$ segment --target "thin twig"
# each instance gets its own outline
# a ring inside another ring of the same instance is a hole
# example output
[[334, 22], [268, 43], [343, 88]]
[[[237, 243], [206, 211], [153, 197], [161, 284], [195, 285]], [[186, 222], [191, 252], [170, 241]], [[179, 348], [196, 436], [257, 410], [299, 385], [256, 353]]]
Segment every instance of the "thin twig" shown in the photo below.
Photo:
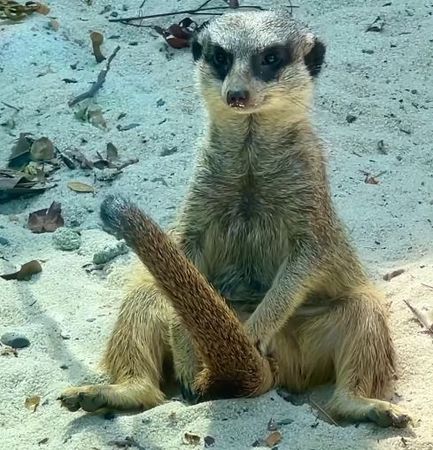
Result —
[[70, 101], [68, 104], [71, 107], [85, 99], [90, 98], [95, 96], [95, 95], [103, 85], [104, 83], [112, 61], [120, 49], [120, 46], [117, 46], [116, 48], [109, 58], [108, 58], [106, 67], [99, 72], [97, 79], [97, 81], [93, 83], [91, 87], [88, 91], [84, 93], [79, 95]]
[[15, 110], [16, 112], [20, 112], [22, 108], [16, 107], [3, 101], [1, 101], [1, 103], [10, 108]]
[[[126, 24], [129, 22], [136, 20], [143, 20], [176, 15], [190, 14], [193, 15], [217, 15], [217, 13], [212, 13], [212, 11], [219, 10], [226, 10], [233, 9], [228, 6], [222, 7], [213, 7], [197, 9], [193, 9], [185, 10], [163, 13], [159, 13], [150, 15], [142, 16], [138, 16], [122, 18], [117, 18], [109, 19], [109, 22], [120, 22]], [[243, 5], [236, 9], [249, 9], [264, 10], [266, 9], [260, 6], [250, 5]], [[297, 6], [292, 6], [292, 8], [299, 7]]]
[[415, 316], [420, 323], [424, 326], [429, 333], [433, 333], [433, 321], [428, 315], [421, 311], [417, 308], [411, 305], [408, 301], [404, 300], [405, 303], [409, 308]]
[[314, 407], [322, 413], [330, 422], [336, 426], [340, 426], [339, 425], [330, 415], [327, 411], [326, 411], [310, 397], [310, 402], [312, 405]]
[[421, 283], [421, 285], [430, 289], [433, 289], [433, 286], [430, 285], [425, 283]]

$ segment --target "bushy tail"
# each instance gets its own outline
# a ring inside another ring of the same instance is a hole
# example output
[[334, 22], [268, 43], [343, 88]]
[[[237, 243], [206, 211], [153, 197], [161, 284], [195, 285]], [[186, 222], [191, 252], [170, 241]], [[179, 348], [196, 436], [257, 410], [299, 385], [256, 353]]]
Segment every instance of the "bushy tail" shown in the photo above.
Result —
[[123, 197], [110, 195], [102, 202], [100, 214], [105, 226], [122, 239], [133, 249], [155, 279], [160, 289], [164, 292], [190, 333], [197, 351], [206, 367], [206, 377], [202, 376], [201, 383], [203, 390], [214, 390], [218, 396], [224, 395], [222, 390], [229, 389], [230, 396], [245, 395], [252, 395], [263, 392], [272, 386], [268, 361], [264, 360], [248, 338], [242, 325], [234, 313], [193, 264], [189, 261], [181, 250], [153, 220], [136, 206]]

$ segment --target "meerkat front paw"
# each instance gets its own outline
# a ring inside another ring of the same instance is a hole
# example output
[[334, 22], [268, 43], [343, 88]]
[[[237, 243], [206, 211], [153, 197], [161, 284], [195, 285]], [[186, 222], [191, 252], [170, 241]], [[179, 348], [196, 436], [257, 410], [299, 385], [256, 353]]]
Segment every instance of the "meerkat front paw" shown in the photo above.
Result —
[[72, 412], [82, 409], [87, 412], [94, 412], [107, 406], [107, 401], [106, 397], [103, 393], [104, 387], [99, 385], [88, 385], [90, 386], [72, 387], [67, 389], [60, 395], [58, 399], [61, 403], [61, 406], [66, 408]]
[[390, 427], [403, 428], [407, 426], [412, 420], [408, 413], [401, 408], [393, 404], [385, 402], [381, 402], [380, 404], [377, 404], [372, 407], [368, 414], [369, 420], [373, 421], [378, 425], [382, 427]]

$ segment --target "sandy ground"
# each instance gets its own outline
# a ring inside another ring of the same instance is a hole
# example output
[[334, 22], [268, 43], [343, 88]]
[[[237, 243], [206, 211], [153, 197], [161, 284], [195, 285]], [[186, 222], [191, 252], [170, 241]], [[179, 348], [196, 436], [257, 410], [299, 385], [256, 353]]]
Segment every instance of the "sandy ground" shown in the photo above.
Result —
[[[328, 43], [327, 65], [317, 87], [315, 118], [323, 138], [329, 143], [330, 174], [335, 201], [371, 274], [388, 295], [401, 374], [394, 398], [414, 414], [416, 427], [406, 431], [382, 430], [370, 425], [336, 427], [318, 419], [309, 405], [294, 406], [272, 391], [259, 399], [211, 402], [189, 407], [176, 400], [142, 414], [106, 420], [60, 409], [56, 398], [65, 387], [101, 379], [97, 365], [121, 302], [124, 269], [133, 255], [119, 256], [102, 270], [88, 274], [82, 266], [91, 263], [94, 253], [115, 240], [100, 229], [97, 211], [101, 198], [114, 189], [131, 195], [165, 227], [173, 216], [191, 173], [194, 143], [201, 130], [201, 112], [193, 86], [191, 57], [188, 51], [168, 50], [155, 32], [107, 22], [111, 11], [124, 15], [136, 15], [140, 1], [124, 0], [109, 12], [100, 14], [107, 2], [95, 0], [90, 7], [83, 1], [52, 0], [50, 17], [35, 15], [19, 24], [0, 24], [0, 101], [22, 108], [18, 114], [0, 102], [0, 124], [14, 117], [16, 128], [0, 127], [0, 167], [5, 167], [13, 142], [21, 131], [49, 137], [62, 150], [77, 147], [91, 159], [113, 141], [123, 158], [139, 157], [139, 163], [129, 166], [112, 185], [96, 180], [97, 194], [78, 194], [68, 189], [70, 179], [94, 184], [93, 175], [64, 167], [54, 176], [58, 186], [42, 195], [0, 204], [0, 236], [9, 242], [1, 246], [0, 273], [8, 272], [33, 258], [43, 260], [43, 272], [26, 282], [0, 280], [0, 332], [20, 331], [32, 342], [29, 348], [19, 350], [18, 357], [0, 355], [0, 449], [118, 449], [125, 437], [132, 437], [140, 449], [168, 449], [189, 448], [182, 441], [186, 431], [200, 435], [200, 449], [205, 436], [214, 437], [216, 449], [245, 449], [266, 436], [269, 419], [294, 421], [281, 426], [281, 449], [301, 450], [392, 449], [433, 449], [433, 418], [432, 337], [424, 333], [402, 300], [407, 299], [420, 308], [432, 308], [433, 284], [433, 161], [431, 147], [433, 129], [432, 6], [429, 2], [370, 0], [360, 1], [304, 0], [294, 14], [309, 23]], [[106, 38], [103, 49], [106, 54], [121, 46], [97, 100], [108, 124], [105, 131], [77, 120], [66, 102], [87, 89], [101, 68], [91, 55], [88, 34], [91, 29], [103, 32]], [[26, 227], [29, 212], [48, 207], [53, 200], [61, 202], [66, 225], [82, 231], [81, 249], [64, 253], [53, 246], [51, 233], [34, 234]], [[147, 0], [144, 11], [152, 13], [196, 6], [199, 1]], [[379, 15], [387, 21], [382, 33], [365, 33], [365, 29]], [[24, 407], [26, 397], [39, 394], [42, 403], [34, 413]], [[402, 267], [406, 272], [389, 282], [382, 281], [383, 274]], [[362, 170], [379, 176], [380, 184], [365, 184]], [[53, 16], [61, 25], [57, 32], [46, 27]], [[117, 125], [140, 124], [128, 131], [119, 131]], [[78, 83], [65, 84], [63, 78], [74, 78]], [[349, 114], [357, 117], [351, 124], [346, 120]], [[168, 25], [173, 19], [154, 21]], [[382, 139], [385, 151], [377, 149]]]

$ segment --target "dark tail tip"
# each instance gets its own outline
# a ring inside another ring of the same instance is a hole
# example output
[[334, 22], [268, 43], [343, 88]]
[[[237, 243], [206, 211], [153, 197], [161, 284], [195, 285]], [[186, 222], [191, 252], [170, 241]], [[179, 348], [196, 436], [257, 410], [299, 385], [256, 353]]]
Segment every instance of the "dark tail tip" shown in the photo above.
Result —
[[120, 195], [108, 195], [102, 202], [100, 208], [100, 217], [103, 223], [105, 231], [115, 235], [121, 239], [123, 236], [124, 228], [126, 216], [132, 205], [130, 201]]

